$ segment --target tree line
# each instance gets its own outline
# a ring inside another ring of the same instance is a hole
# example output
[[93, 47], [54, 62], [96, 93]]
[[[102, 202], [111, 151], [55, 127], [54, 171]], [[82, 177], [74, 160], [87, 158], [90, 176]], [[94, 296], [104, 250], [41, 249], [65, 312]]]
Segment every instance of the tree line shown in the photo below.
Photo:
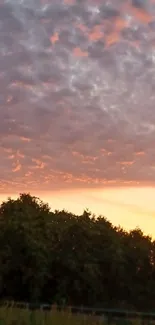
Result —
[[118, 308], [132, 310], [155, 310], [155, 242], [150, 236], [145, 236], [141, 230], [137, 228], [128, 232], [120, 227], [116, 227], [103, 216], [94, 216], [86, 209], [82, 215], [76, 215], [65, 210], [52, 212], [49, 206], [39, 199], [28, 194], [22, 194], [15, 200], [9, 198], [0, 205], [0, 300], [7, 300], [52, 303], [107, 308]]

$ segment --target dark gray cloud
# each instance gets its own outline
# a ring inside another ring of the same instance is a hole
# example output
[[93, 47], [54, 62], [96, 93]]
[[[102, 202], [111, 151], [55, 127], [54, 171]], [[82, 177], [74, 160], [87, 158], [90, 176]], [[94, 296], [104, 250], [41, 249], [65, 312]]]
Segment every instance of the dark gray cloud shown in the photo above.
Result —
[[68, 187], [115, 186], [120, 185], [155, 184], [155, 178], [155, 72], [155, 37], [154, 33], [155, 11], [155, 4], [152, 0], [110, 1], [91, 0], [80, 1], [74, 0], [6, 0], [0, 2], [0, 138], [0, 146], [1, 162], [0, 166], [1, 192], [15, 190], [19, 191], [28, 190], [50, 190], [54, 188]]
[[146, 9], [147, 5], [147, 0], [132, 0], [132, 2], [133, 6], [134, 6], [141, 9], [142, 7], [142, 9]]

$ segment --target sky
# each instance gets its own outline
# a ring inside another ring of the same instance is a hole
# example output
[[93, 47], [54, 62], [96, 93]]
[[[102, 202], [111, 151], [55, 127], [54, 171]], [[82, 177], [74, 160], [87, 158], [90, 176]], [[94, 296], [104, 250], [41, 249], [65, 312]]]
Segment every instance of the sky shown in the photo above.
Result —
[[115, 224], [119, 224], [128, 229], [138, 226], [155, 237], [155, 206], [154, 202], [155, 184], [155, 0], [15, 0], [0, 0], [0, 200], [10, 195], [13, 197], [22, 192], [29, 192], [49, 202], [52, 208], [63, 208], [79, 213], [86, 207], [96, 214], [101, 213]]

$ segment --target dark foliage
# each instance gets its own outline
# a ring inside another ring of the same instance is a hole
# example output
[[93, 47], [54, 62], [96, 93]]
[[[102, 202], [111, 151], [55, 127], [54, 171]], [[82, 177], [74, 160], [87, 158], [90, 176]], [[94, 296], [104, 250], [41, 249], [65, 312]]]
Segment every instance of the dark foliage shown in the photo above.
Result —
[[140, 229], [136, 229], [126, 233], [123, 229], [114, 227], [107, 219], [101, 216], [97, 217], [92, 216], [87, 210], [80, 216], [74, 215], [65, 211], [59, 211], [51, 212], [49, 206], [38, 199], [28, 194], [21, 194], [17, 200], [9, 199], [1, 204], [0, 209], [0, 298], [20, 301], [41, 302], [75, 305], [81, 305], [97, 307], [116, 308], [125, 308], [135, 310], [154, 310], [155, 292], [155, 242], [149, 237], [144, 235]]

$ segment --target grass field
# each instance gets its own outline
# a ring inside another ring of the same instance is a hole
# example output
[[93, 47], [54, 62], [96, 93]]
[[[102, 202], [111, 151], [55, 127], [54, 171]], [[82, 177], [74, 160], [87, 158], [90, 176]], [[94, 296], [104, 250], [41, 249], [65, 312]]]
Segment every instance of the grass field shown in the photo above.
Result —
[[[68, 309], [63, 311], [59, 311], [54, 307], [49, 311], [41, 310], [35, 310], [31, 311], [29, 308], [22, 309], [15, 307], [7, 307], [4, 306], [0, 308], [0, 325], [108, 325], [108, 322], [103, 317], [91, 316], [93, 315], [72, 314]], [[141, 325], [143, 322], [139, 319], [132, 322], [130, 321], [128, 322], [124, 320], [117, 320], [117, 322], [113, 321], [110, 325], [128, 325], [126, 324], [135, 325]]]
[[101, 325], [105, 323], [95, 316], [78, 315], [72, 314], [68, 310], [64, 311], [58, 311], [52, 307], [51, 311], [40, 310], [32, 311], [28, 309], [23, 309], [12, 307], [14, 308], [1, 307], [0, 310], [0, 325], [87, 325]]

